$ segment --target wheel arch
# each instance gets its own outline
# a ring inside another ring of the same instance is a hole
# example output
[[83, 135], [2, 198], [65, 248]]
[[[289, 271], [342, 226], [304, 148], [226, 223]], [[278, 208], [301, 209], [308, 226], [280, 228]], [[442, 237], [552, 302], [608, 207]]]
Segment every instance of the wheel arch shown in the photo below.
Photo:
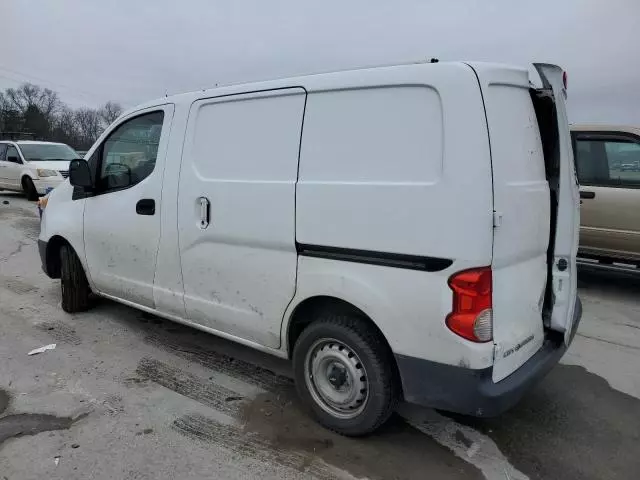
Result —
[[[292, 310], [287, 323], [285, 340], [286, 342], [287, 357], [291, 359], [293, 348], [297, 339], [303, 331], [317, 316], [319, 312], [329, 310], [345, 312], [352, 314], [363, 320], [374, 329], [383, 341], [391, 357], [394, 358], [392, 349], [386, 335], [372, 317], [360, 308], [352, 303], [348, 301], [332, 295], [317, 295], [308, 297], [297, 303]], [[397, 371], [397, 364], [392, 367]]]
[[50, 277], [56, 279], [61, 277], [61, 266], [60, 251], [62, 246], [66, 245], [76, 251], [68, 240], [59, 235], [55, 235], [48, 239], [45, 258], [47, 270]]
[[293, 348], [296, 341], [307, 326], [310, 325], [319, 313], [328, 309], [352, 314], [368, 324], [379, 336], [387, 350], [388, 357], [392, 363], [391, 367], [397, 380], [396, 384], [400, 398], [403, 398], [404, 394], [398, 365], [387, 337], [379, 326], [367, 313], [357, 306], [348, 301], [332, 295], [316, 295], [304, 299], [298, 303], [292, 308], [286, 328], [285, 347], [287, 351], [287, 357], [292, 360]]
[[20, 176], [20, 184], [23, 188], [25, 180], [29, 179], [30, 180], [33, 182], [34, 178], [33, 174], [30, 171], [26, 170], [22, 172]]

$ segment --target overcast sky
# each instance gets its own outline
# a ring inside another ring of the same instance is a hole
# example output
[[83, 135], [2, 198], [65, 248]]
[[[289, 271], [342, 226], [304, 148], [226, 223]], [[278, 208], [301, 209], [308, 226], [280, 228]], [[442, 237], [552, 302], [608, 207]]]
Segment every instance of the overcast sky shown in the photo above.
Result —
[[341, 0], [33, 0], [0, 0], [1, 35], [0, 40], [0, 90], [28, 81], [57, 90], [64, 101], [72, 105], [96, 105], [112, 99], [128, 107], [155, 97], [222, 84], [264, 79], [360, 66], [437, 57], [443, 60], [481, 60], [512, 63], [527, 66], [535, 60], [561, 64], [569, 73], [570, 119], [575, 122], [620, 122], [640, 125], [640, 0], [540, 0], [528, 3], [511, 0]]

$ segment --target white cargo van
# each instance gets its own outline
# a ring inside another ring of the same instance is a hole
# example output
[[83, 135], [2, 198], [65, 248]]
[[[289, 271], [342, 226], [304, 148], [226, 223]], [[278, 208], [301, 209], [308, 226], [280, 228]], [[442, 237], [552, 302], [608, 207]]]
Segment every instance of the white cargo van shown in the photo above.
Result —
[[564, 354], [582, 313], [576, 294], [576, 257], [579, 224], [578, 193], [566, 111], [562, 69], [549, 65], [537, 65], [543, 88], [532, 88], [527, 70], [499, 65], [442, 62], [372, 68], [224, 87], [164, 98], [129, 111], [112, 124], [83, 159], [71, 162], [69, 180], [52, 192], [43, 218], [39, 246], [45, 273], [62, 281], [62, 308], [73, 313], [90, 307], [90, 292], [293, 361], [299, 396], [322, 424], [345, 435], [360, 435], [373, 431], [388, 418], [398, 399], [480, 417], [495, 415], [513, 405]]

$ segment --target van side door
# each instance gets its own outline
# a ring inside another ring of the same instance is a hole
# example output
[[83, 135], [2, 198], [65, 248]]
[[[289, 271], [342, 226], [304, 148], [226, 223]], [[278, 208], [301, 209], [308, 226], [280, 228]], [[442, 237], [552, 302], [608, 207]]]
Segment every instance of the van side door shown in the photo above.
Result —
[[18, 149], [15, 145], [9, 144], [6, 153], [6, 162], [4, 162], [2, 172], [3, 182], [7, 188], [14, 190], [21, 190], [21, 180], [20, 175], [22, 171], [24, 163], [20, 153]]
[[133, 113], [114, 126], [91, 155], [89, 163], [94, 179], [95, 189], [85, 201], [84, 218], [84, 237], [86, 261], [90, 275], [95, 287], [101, 294], [128, 301], [154, 309], [153, 285], [161, 227], [160, 211], [165, 158], [174, 105], [162, 105]]
[[640, 172], [640, 138], [630, 133], [618, 132], [577, 131], [573, 133], [574, 139], [581, 200], [581, 225], [580, 248], [582, 254], [623, 260], [640, 261]]
[[211, 329], [258, 345], [276, 348], [280, 347], [280, 326], [286, 308], [295, 293], [297, 258], [295, 240], [295, 199], [300, 141], [306, 94], [302, 88], [281, 89], [197, 100], [191, 107], [185, 137], [178, 192], [178, 228], [186, 313], [189, 320]]

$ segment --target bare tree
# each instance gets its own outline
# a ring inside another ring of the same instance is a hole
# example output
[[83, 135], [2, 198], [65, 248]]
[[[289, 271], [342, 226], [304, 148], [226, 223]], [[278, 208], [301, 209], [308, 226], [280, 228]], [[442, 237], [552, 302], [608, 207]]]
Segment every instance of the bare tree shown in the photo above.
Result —
[[89, 108], [81, 108], [75, 111], [75, 119], [82, 142], [85, 145], [92, 145], [99, 136], [103, 129], [101, 124], [100, 117], [97, 110]]
[[55, 120], [55, 114], [62, 104], [57, 93], [49, 89], [44, 88], [28, 83], [26, 83], [17, 88], [10, 88], [5, 91], [4, 100], [5, 105], [12, 111], [15, 117], [16, 112], [23, 120], [23, 129], [34, 132], [38, 137], [45, 138], [50, 134], [50, 130]]
[[103, 125], [103, 129], [107, 127], [120, 116], [123, 110], [120, 104], [115, 102], [109, 101], [106, 103], [97, 110]]
[[52, 140], [62, 142], [77, 147], [83, 147], [84, 145], [79, 130], [75, 112], [67, 106], [63, 105], [58, 112], [52, 131], [51, 138]]
[[119, 117], [122, 112], [122, 108], [118, 103], [110, 101], [103, 105], [98, 109], [86, 108], [72, 109], [60, 100], [57, 93], [49, 89], [26, 83], [17, 88], [10, 88], [0, 93], [0, 136], [7, 132], [20, 134], [29, 133], [40, 139], [64, 142], [78, 149], [85, 149], [90, 147], [106, 127]]
[[62, 104], [57, 93], [49, 89], [40, 87], [30, 83], [26, 83], [15, 89], [11, 88], [7, 89], [5, 93], [6, 101], [15, 109], [21, 112], [25, 112], [27, 108], [35, 106], [38, 110], [50, 120]]

